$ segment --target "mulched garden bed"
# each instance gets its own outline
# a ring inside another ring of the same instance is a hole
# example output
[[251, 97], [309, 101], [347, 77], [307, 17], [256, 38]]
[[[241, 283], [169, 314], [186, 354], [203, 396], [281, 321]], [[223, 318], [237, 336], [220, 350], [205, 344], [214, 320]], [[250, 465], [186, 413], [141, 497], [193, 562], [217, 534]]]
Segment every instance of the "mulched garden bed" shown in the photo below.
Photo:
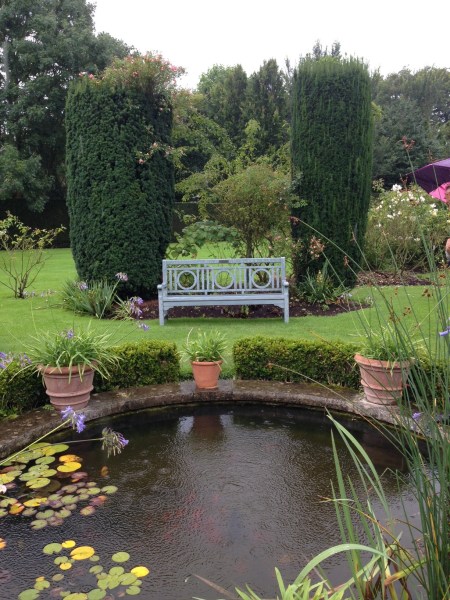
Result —
[[[234, 306], [226, 307], [222, 306], [200, 307], [176, 307], [169, 310], [169, 318], [197, 318], [202, 317], [250, 319], [272, 317], [282, 317], [282, 309], [271, 305], [257, 305], [248, 307]], [[325, 310], [321, 304], [310, 304], [290, 297], [289, 317], [314, 316], [333, 316], [345, 312], [358, 310], [361, 305], [350, 300], [344, 300], [326, 305]], [[414, 273], [406, 273], [399, 275], [374, 271], [359, 274], [357, 285], [377, 285], [381, 286], [404, 285], [430, 285], [429, 281], [420, 278]], [[159, 319], [158, 300], [146, 300], [141, 307], [143, 311], [142, 319]]]

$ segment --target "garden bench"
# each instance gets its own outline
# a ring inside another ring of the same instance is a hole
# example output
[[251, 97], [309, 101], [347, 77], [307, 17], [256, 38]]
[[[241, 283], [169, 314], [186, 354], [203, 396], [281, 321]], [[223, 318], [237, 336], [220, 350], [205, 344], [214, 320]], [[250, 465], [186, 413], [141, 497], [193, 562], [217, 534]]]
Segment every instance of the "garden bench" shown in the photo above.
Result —
[[191, 306], [210, 306], [253, 305], [270, 304], [282, 308], [285, 322], [289, 320], [289, 290], [285, 272], [285, 257], [275, 258], [208, 259], [204, 260], [163, 260], [163, 283], [158, 286], [159, 314], [160, 326], [164, 324], [169, 309], [174, 307]]

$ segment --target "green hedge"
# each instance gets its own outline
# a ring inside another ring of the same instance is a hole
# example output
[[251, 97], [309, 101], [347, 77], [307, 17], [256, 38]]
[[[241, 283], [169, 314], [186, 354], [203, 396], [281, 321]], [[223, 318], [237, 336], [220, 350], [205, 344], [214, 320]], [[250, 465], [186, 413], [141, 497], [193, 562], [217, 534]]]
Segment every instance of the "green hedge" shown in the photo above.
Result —
[[233, 347], [233, 355], [237, 378], [244, 379], [260, 379], [276, 381], [297, 382], [314, 381], [327, 385], [338, 385], [358, 389], [360, 380], [359, 371], [353, 359], [356, 349], [353, 345], [336, 342], [330, 343], [299, 340], [289, 340], [281, 338], [266, 338], [261, 336], [238, 340]]
[[[111, 372], [111, 376], [107, 381], [103, 380], [97, 375], [94, 381], [94, 388], [97, 392], [129, 387], [174, 382], [179, 381], [180, 367], [179, 356], [175, 343], [160, 341], [144, 341], [137, 343], [128, 343], [117, 347], [117, 353], [122, 359], [119, 365]], [[23, 369], [18, 362], [11, 362], [6, 369], [0, 370], [0, 418], [3, 416], [20, 414], [49, 402], [40, 375], [28, 369]]]

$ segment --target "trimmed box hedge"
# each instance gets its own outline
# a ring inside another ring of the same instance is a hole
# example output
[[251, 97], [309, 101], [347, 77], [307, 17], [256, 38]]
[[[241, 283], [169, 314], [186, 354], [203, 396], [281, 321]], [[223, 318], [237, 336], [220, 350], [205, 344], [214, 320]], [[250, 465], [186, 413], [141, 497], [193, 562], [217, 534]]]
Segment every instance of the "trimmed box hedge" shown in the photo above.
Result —
[[267, 338], [260, 336], [256, 337], [239, 339], [233, 346], [233, 356], [237, 378], [291, 382], [316, 382], [328, 385], [337, 385], [356, 389], [360, 388], [360, 377], [358, 368], [353, 358], [357, 348], [350, 344], [336, 342], [328, 343], [321, 341], [290, 340], [282, 338]]

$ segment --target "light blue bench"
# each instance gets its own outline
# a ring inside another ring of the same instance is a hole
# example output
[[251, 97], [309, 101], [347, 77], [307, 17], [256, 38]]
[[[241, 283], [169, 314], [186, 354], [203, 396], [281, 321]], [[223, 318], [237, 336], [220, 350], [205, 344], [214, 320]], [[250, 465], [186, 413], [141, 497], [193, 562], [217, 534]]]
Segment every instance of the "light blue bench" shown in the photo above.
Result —
[[208, 259], [204, 260], [163, 260], [163, 282], [158, 286], [159, 314], [160, 325], [164, 325], [168, 310], [174, 307], [184, 306], [251, 305], [272, 304], [283, 310], [285, 324], [289, 321], [289, 285], [286, 280], [285, 257], [275, 258]]

